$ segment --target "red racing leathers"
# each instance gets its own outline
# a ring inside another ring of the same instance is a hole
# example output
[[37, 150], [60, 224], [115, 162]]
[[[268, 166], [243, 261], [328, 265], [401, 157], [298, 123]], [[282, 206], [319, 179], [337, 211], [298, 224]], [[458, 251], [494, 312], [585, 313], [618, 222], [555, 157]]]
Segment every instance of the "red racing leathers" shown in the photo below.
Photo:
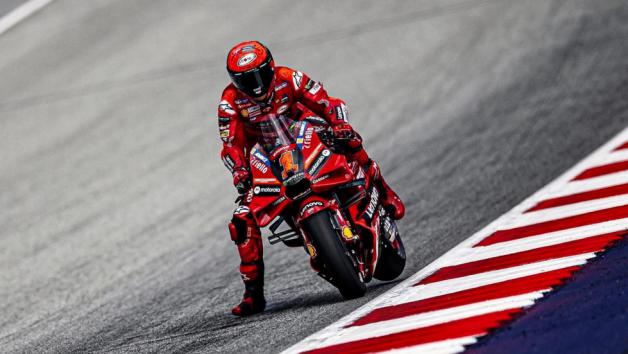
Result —
[[[376, 164], [370, 160], [363, 148], [360, 136], [352, 129], [347, 120], [347, 111], [344, 101], [329, 96], [321, 84], [311, 79], [303, 73], [286, 67], [276, 66], [274, 83], [264, 104], [255, 101], [238, 90], [231, 84], [224, 89], [218, 111], [220, 136], [223, 142], [221, 156], [225, 165], [234, 176], [234, 184], [239, 184], [241, 177], [249, 177], [249, 152], [257, 142], [258, 133], [254, 127], [255, 120], [261, 115], [269, 113], [284, 114], [297, 120], [302, 117], [315, 116], [323, 118], [332, 128], [335, 134], [346, 137], [345, 146], [349, 160], [353, 160], [366, 167], [367, 171], [383, 183], [386, 190], [390, 189], [383, 180]], [[236, 243], [241, 260], [240, 272], [246, 288], [245, 301], [248, 293], [262, 293], [263, 279], [262, 243], [260, 230], [249, 210], [246, 200], [242, 200], [234, 213], [229, 229], [232, 240]], [[396, 209], [403, 209], [403, 204], [391, 190], [399, 205]], [[403, 210], [397, 210], [398, 217], [403, 216]], [[241, 184], [239, 192], [243, 192]], [[234, 314], [238, 311], [234, 307]]]
[[[301, 72], [284, 67], [276, 67], [274, 89], [271, 95], [270, 104], [264, 107], [239, 91], [231, 83], [224, 91], [218, 109], [220, 135], [223, 141], [223, 149], [221, 155], [224, 163], [231, 172], [241, 169], [248, 169], [248, 153], [257, 141], [257, 133], [252, 126], [256, 118], [262, 114], [270, 113], [285, 114], [296, 118], [305, 114], [315, 115], [323, 118], [332, 126], [346, 126], [351, 129], [347, 121], [347, 113], [344, 101], [337, 98], [330, 97], [320, 83], [314, 81]], [[355, 157], [361, 159], [369, 159], [367, 155]]]

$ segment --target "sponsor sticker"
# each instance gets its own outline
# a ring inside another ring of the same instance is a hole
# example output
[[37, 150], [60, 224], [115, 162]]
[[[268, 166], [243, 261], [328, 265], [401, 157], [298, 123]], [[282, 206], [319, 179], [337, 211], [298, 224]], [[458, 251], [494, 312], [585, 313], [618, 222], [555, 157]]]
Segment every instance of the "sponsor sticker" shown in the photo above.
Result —
[[375, 213], [378, 202], [378, 196], [379, 198], [378, 192], [376, 188], [372, 188], [371, 197], [370, 201], [369, 199], [369, 204], [365, 212], [366, 220], [370, 223]]
[[269, 161], [267, 157], [262, 153], [258, 150], [256, 148], [253, 153], [254, 158], [255, 157], [264, 163], [264, 164], [269, 165]]
[[231, 158], [227, 155], [222, 158], [224, 164], [231, 173], [233, 173], [233, 168], [235, 164]]
[[280, 204], [284, 201], [286, 200], [286, 196], [282, 196], [278, 198], [271, 203], [272, 206], [274, 207]]
[[246, 206], [238, 206], [234, 212], [234, 214], [239, 215], [237, 214], [242, 214], [249, 213], [249, 208]]
[[302, 123], [301, 124], [298, 135], [296, 141], [297, 144], [300, 149], [303, 145], [304, 141], [304, 135], [306, 127], [306, 124]]
[[308, 92], [313, 95], [314, 95], [318, 92], [319, 92], [322, 86], [317, 82], [310, 88]]
[[254, 51], [255, 49], [254, 45], [248, 45], [243, 47], [242, 46], [241, 51], [245, 53]]
[[312, 180], [312, 183], [315, 184], [326, 179], [330, 178], [331, 175], [330, 174], [326, 174]]
[[255, 121], [258, 116], [262, 114], [260, 107], [257, 105], [253, 106], [252, 106], [246, 109], [247, 113], [247, 115], [251, 121]]
[[318, 201], [312, 201], [303, 206], [303, 207], [300, 212], [300, 216], [302, 217], [307, 213], [311, 212], [311, 209], [318, 206], [319, 207], [325, 206], [324, 205], [322, 202]]
[[293, 197], [292, 199], [296, 201], [297, 200], [299, 200], [308, 195], [313, 191], [310, 189], [306, 189], [306, 190]]
[[344, 115], [340, 106], [337, 106], [335, 107], [337, 120], [342, 121], [346, 121]]
[[310, 167], [308, 172], [311, 176], [315, 176], [326, 161], [330, 155], [330, 151], [326, 149], [324, 149], [316, 160]]
[[223, 159], [224, 163], [229, 167], [233, 168], [235, 164], [231, 157], [227, 155], [225, 155]]
[[281, 114], [283, 113], [288, 109], [288, 105], [284, 105], [280, 106], [277, 110], [277, 114]]
[[301, 126], [299, 132], [299, 137], [303, 137], [304, 134], [307, 127], [306, 124], [302, 123], [301, 122]]
[[327, 120], [326, 122], [323, 118], [316, 116], [309, 116], [305, 118], [305, 119], [312, 123], [319, 124], [327, 124]]
[[272, 185], [258, 185], [253, 188], [253, 192], [255, 195], [264, 196], [277, 195], [279, 194], [281, 190], [280, 186]]
[[304, 144], [305, 148], [310, 148], [311, 144], [311, 141], [314, 129], [311, 127], [309, 127], [306, 131], [304, 137], [304, 141], [303, 146]]
[[[254, 61], [257, 57], [258, 56], [254, 53], [248, 53], [244, 55], [237, 61], [237, 66], [242, 67], [247, 65]], [[244, 47], [243, 50], [244, 52]]]
[[308, 82], [307, 80], [305, 87], [305, 90], [309, 90], [312, 86], [314, 82], [313, 80], [309, 79], [308, 78]]
[[288, 83], [284, 81], [284, 82], [279, 83], [281, 84], [276, 85], [274, 89], [275, 91], [279, 91], [280, 90], [288, 85]]
[[342, 229], [342, 234], [345, 239], [350, 240], [354, 237], [354, 236], [351, 230], [348, 226], [344, 226]]
[[292, 77], [293, 75], [293, 82], [295, 90], [298, 90], [300, 87], [302, 82], [303, 74], [299, 71], [294, 71]]
[[312, 245], [308, 243], [306, 247], [309, 255], [310, 255], [311, 259], [312, 258], [316, 257], [316, 251], [313, 245]]
[[222, 111], [230, 115], [232, 115], [236, 113], [232, 106], [230, 105], [228, 101], [224, 100], [222, 100], [219, 104], [219, 108], [218, 106], [219, 111]]
[[268, 166], [262, 162], [256, 159], [254, 159], [251, 163], [254, 167], [263, 173], [267, 173], [268, 171]]
[[[283, 181], [283, 184], [287, 186], [293, 185], [298, 182], [302, 180], [304, 178], [304, 174], [303, 172], [299, 172], [288, 178]], [[309, 189], [304, 192], [310, 192], [310, 190]], [[298, 196], [302, 196], [303, 193]], [[297, 199], [297, 197], [292, 198], [295, 199]]]
[[342, 102], [340, 106], [341, 108], [342, 114], [345, 121], [348, 121], [348, 112], [345, 104], [343, 103]]

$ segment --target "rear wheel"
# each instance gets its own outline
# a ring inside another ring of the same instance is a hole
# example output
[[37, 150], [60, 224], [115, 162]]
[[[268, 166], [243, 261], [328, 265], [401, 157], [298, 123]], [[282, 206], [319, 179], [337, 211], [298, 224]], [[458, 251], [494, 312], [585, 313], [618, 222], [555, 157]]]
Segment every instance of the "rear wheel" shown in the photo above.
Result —
[[303, 225], [305, 229], [310, 237], [317, 254], [322, 261], [327, 275], [331, 277], [331, 281], [339, 290], [344, 299], [348, 299], [357, 298], [363, 296], [366, 291], [366, 285], [359, 275], [354, 265], [350, 254], [334, 228], [331, 221], [331, 214], [326, 210], [313, 215], [304, 221]]
[[406, 259], [405, 249], [402, 241], [395, 224], [393, 220], [389, 220], [390, 225], [387, 229], [385, 226], [380, 239], [380, 254], [376, 269], [373, 276], [377, 279], [386, 281], [395, 279], [400, 275], [405, 267]]

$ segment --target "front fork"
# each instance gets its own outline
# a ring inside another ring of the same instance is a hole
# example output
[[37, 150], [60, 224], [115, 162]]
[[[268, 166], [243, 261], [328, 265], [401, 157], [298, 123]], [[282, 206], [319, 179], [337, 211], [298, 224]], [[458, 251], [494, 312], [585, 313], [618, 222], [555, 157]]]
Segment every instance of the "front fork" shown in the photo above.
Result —
[[357, 270], [361, 280], [366, 282], [370, 280], [372, 276], [372, 272], [369, 272], [363, 260], [363, 256], [364, 252], [363, 248], [363, 244], [360, 240], [360, 236], [354, 231], [354, 227], [349, 222], [340, 208], [336, 208], [335, 211], [332, 215], [332, 224], [337, 233], [345, 244], [348, 253], [347, 256], [352, 262], [355, 269]]
[[[364, 258], [363, 245], [358, 234], [354, 232], [355, 228], [350, 223], [342, 211], [336, 198], [327, 201], [323, 206], [313, 208], [312, 212], [305, 212], [303, 216], [309, 215], [326, 209], [330, 211], [331, 219], [331, 223], [338, 236], [344, 243], [347, 251], [346, 255], [351, 261], [354, 267], [363, 281], [367, 281], [371, 279], [373, 273], [365, 264], [363, 260]], [[304, 241], [304, 247], [310, 258], [310, 265], [317, 274], [326, 280], [330, 281], [326, 275], [323, 268], [319, 262], [318, 254], [308, 235], [300, 228]], [[311, 201], [301, 203], [304, 205], [312, 204]], [[300, 223], [299, 219], [296, 223]]]

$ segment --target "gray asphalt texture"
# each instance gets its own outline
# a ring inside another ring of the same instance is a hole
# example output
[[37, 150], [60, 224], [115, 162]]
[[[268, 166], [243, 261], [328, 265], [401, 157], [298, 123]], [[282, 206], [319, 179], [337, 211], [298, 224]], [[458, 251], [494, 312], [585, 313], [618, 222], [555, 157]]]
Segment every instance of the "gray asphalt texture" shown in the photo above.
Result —
[[233, 44], [249, 38], [261, 39], [271, 48], [278, 64], [299, 68], [324, 83], [330, 93], [348, 101], [353, 125], [365, 137], [367, 150], [381, 163], [385, 175], [409, 206], [407, 216], [400, 224], [410, 259], [403, 278], [415, 272], [537, 190], [628, 125], [628, 4], [624, 1], [477, 0], [337, 2], [245, 1], [58, 0], [0, 37], [0, 345], [3, 352], [278, 352], [341, 317], [395, 284], [372, 283], [365, 298], [343, 302], [337, 292], [311, 271], [304, 251], [266, 244], [268, 312], [243, 320], [228, 313], [241, 294], [236, 250], [226, 231], [236, 195], [220, 159], [215, 109], [228, 78], [224, 70], [225, 53]]

